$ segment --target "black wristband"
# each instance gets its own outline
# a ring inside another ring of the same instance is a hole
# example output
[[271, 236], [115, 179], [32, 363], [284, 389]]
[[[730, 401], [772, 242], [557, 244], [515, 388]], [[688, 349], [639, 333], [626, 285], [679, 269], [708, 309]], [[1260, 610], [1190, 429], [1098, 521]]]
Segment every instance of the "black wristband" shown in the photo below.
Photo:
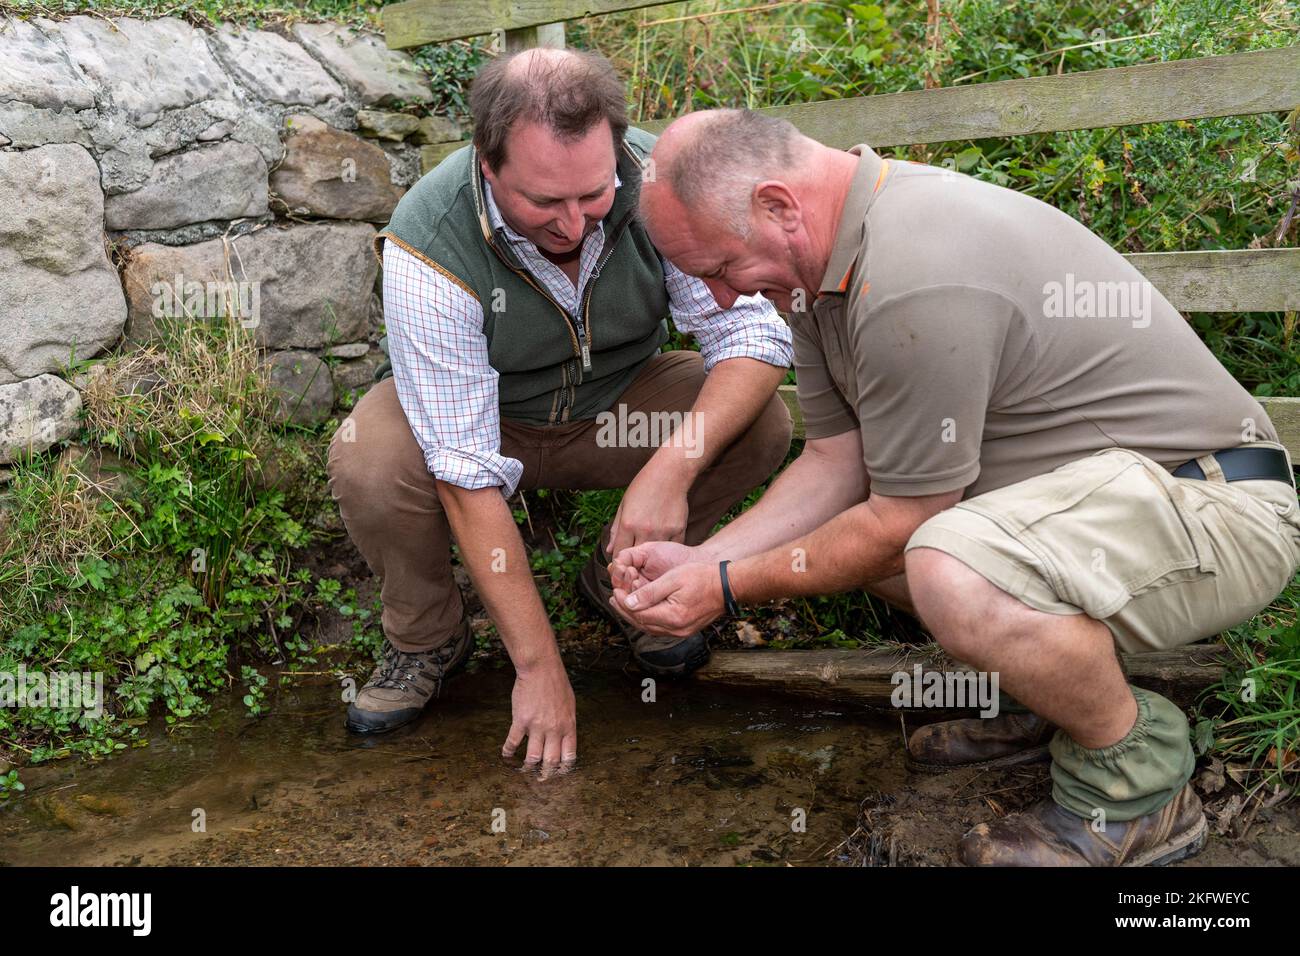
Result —
[[726, 567], [731, 561], [722, 559], [719, 563], [719, 568], [725, 612], [730, 617], [740, 617], [741, 610], [731, 590]]

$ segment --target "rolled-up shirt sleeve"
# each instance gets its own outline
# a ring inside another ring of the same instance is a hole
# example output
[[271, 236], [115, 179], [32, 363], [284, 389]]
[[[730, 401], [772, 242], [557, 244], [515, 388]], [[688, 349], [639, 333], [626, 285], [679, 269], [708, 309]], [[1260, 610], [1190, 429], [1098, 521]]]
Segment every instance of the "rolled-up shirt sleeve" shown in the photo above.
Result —
[[747, 357], [785, 368], [790, 366], [793, 354], [791, 331], [773, 305], [760, 295], [740, 297], [731, 308], [721, 308], [704, 282], [677, 269], [672, 263], [664, 259], [665, 283], [669, 295], [670, 313], [678, 330], [695, 336], [703, 358], [706, 372], [723, 360], [740, 357]]
[[393, 242], [383, 244], [383, 288], [384, 314], [397, 395], [432, 476], [465, 489], [499, 486], [506, 498], [513, 494], [523, 474], [522, 462], [501, 454], [498, 372], [490, 366], [482, 307], [476, 297]]

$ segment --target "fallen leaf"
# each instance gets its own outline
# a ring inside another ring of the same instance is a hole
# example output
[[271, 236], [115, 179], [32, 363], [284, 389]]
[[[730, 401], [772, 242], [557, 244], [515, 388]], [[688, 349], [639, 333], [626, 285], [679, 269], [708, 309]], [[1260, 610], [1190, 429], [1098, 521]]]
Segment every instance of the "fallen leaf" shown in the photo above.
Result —
[[1221, 836], [1227, 833], [1234, 821], [1243, 809], [1243, 802], [1240, 794], [1235, 794], [1217, 808], [1216, 813], [1215, 833]]
[[1196, 785], [1203, 793], [1212, 794], [1222, 790], [1225, 784], [1225, 779], [1223, 762], [1218, 758], [1213, 758], [1208, 766], [1203, 769], [1197, 778]]
[[749, 647], [756, 647], [763, 646], [767, 643], [758, 630], [754, 625], [747, 621], [738, 623], [736, 630], [736, 634], [742, 645]]
[[[1281, 759], [1281, 765], [1284, 767], [1289, 767], [1295, 763], [1297, 758], [1295, 752], [1288, 748], [1283, 752]], [[1265, 759], [1265, 763], [1271, 766], [1278, 766], [1278, 751], [1276, 746], [1271, 746]]]

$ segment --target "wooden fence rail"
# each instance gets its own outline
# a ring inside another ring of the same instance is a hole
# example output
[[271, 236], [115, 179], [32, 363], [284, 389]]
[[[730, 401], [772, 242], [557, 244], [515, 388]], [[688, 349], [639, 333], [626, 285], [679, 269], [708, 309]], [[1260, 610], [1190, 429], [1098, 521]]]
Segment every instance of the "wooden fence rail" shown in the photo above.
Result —
[[[1300, 104], [1300, 46], [1048, 76], [774, 107], [760, 110], [789, 119], [807, 136], [838, 149], [864, 142], [879, 147], [921, 144], [1291, 110]], [[658, 120], [640, 124], [655, 133], [670, 120]]]
[[654, 6], [662, 6], [665, 0], [627, 0], [408, 0], [382, 7], [381, 20], [387, 45], [393, 49], [404, 49], [427, 44], [484, 35], [500, 30], [510, 32], [561, 21]]

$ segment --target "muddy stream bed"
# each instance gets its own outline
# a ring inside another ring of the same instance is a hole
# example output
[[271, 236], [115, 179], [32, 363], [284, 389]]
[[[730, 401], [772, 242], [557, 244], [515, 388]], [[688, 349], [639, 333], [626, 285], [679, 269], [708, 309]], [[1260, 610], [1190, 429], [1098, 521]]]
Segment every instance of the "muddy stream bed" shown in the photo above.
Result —
[[[571, 670], [579, 712], [580, 762], [573, 774], [543, 779], [499, 758], [509, 720], [510, 670], [488, 667], [449, 680], [442, 696], [417, 723], [381, 738], [359, 738], [345, 731], [338, 685], [330, 682], [278, 691], [268, 716], [250, 720], [235, 695], [218, 703], [203, 722], [168, 733], [159, 722], [150, 728], [149, 744], [103, 761], [70, 760], [25, 770], [27, 792], [0, 811], [0, 862], [7, 865], [304, 864], [337, 865], [663, 864], [672, 865], [952, 865], [958, 838], [968, 827], [1046, 796], [1050, 785], [1045, 764], [1010, 770], [922, 775], [904, 767], [899, 717], [692, 682], [658, 685], [656, 702], [644, 703], [639, 676], [608, 666]], [[1194, 864], [1300, 864], [1300, 822], [1293, 803], [1260, 812], [1243, 839], [1217, 834]]]

